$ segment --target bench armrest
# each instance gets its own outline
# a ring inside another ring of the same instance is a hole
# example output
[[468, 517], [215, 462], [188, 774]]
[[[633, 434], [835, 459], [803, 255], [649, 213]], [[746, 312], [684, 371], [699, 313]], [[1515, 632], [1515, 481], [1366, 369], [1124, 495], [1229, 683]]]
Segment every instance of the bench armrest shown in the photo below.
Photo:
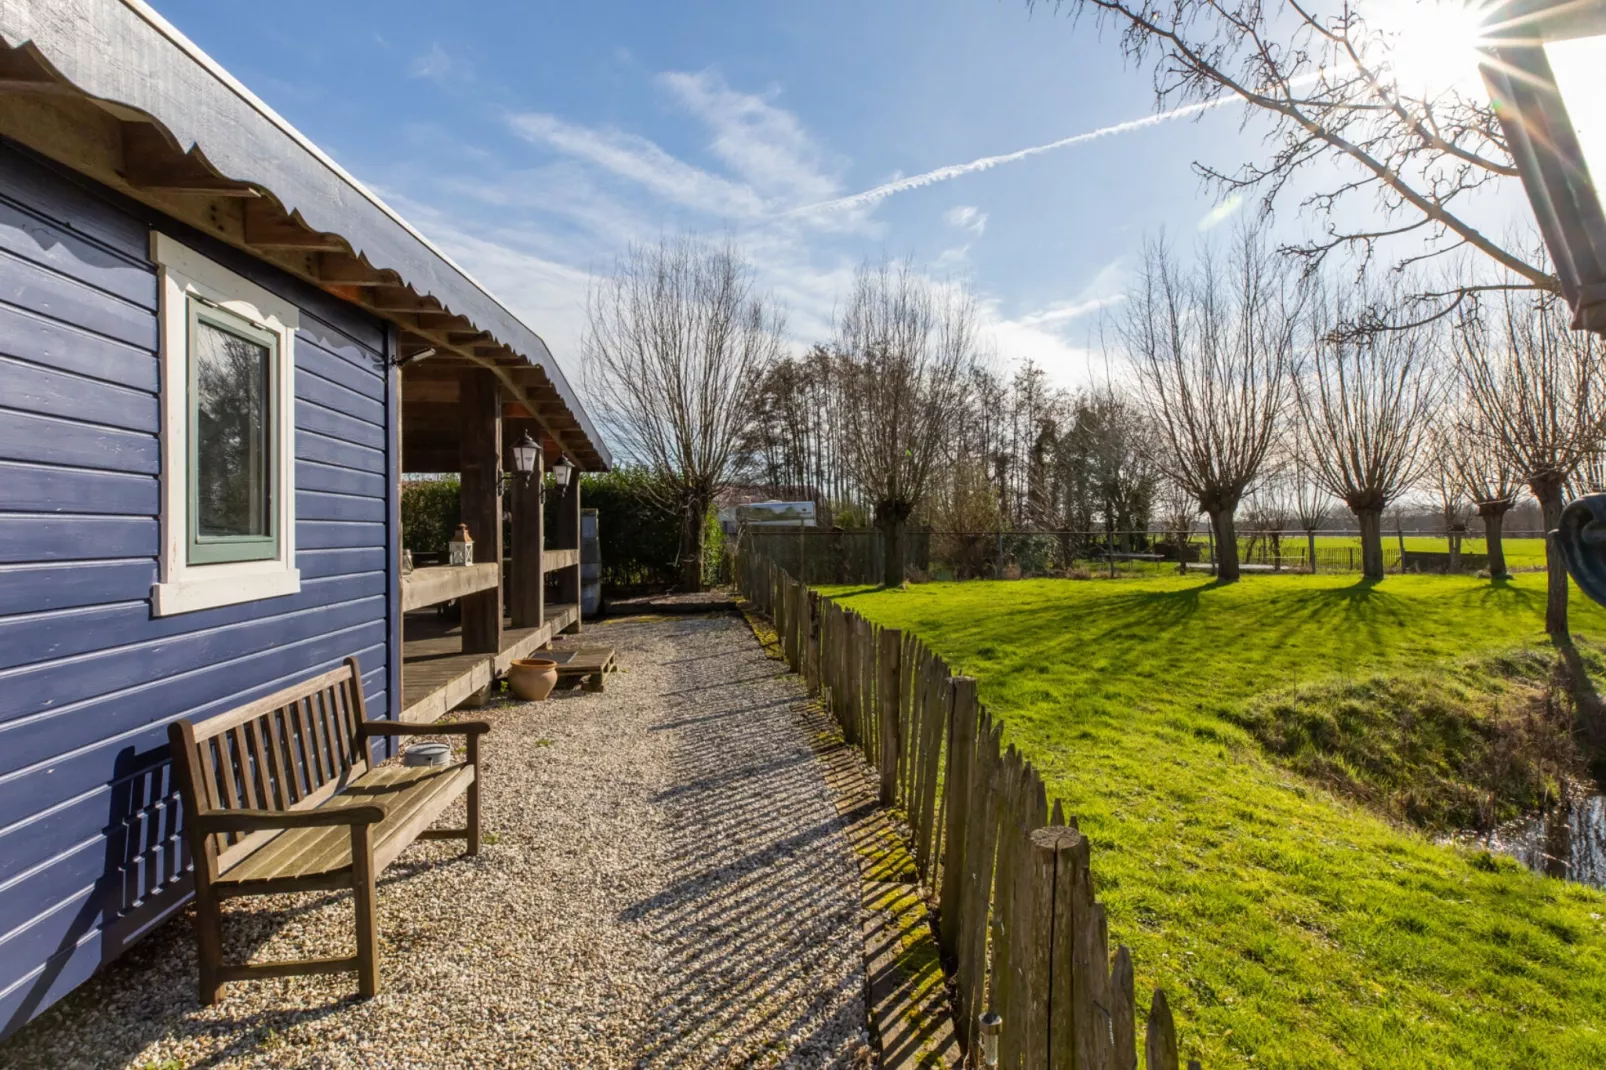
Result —
[[365, 739], [372, 736], [444, 735], [480, 735], [490, 732], [490, 725], [482, 721], [420, 723], [400, 722], [384, 720], [365, 720], [358, 725], [359, 737]]
[[213, 810], [198, 814], [195, 822], [198, 832], [205, 833], [248, 832], [316, 827], [331, 827], [379, 823], [386, 815], [385, 807], [377, 804], [360, 805], [291, 811], [253, 809]]

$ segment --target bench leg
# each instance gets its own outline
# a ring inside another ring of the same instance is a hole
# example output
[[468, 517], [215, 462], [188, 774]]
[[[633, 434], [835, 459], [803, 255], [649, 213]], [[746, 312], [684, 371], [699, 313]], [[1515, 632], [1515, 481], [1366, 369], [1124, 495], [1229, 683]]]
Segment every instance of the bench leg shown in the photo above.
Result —
[[379, 991], [379, 961], [375, 904], [376, 889], [372, 855], [371, 830], [369, 825], [353, 825], [351, 829], [356, 939], [360, 994], [364, 997], [374, 997]]
[[468, 761], [474, 772], [474, 778], [468, 786], [466, 802], [467, 814], [467, 854], [471, 856], [478, 855], [481, 843], [480, 796], [482, 770], [479, 761], [479, 733], [470, 733], [467, 739]]
[[195, 922], [199, 969], [199, 1001], [202, 1006], [211, 1006], [218, 1001], [222, 990], [221, 969], [222, 962], [221, 941], [221, 910], [218, 900], [206, 880], [202, 877], [196, 881], [195, 902]]

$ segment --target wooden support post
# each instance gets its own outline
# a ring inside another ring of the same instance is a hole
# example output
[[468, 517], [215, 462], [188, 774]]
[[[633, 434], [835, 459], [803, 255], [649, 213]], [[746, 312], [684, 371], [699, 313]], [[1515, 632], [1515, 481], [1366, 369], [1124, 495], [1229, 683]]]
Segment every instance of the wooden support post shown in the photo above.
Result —
[[[581, 599], [581, 568], [579, 551], [581, 539], [581, 478], [577, 468], [571, 473], [569, 485], [558, 490], [555, 538], [559, 548], [576, 550], [575, 565], [557, 571], [556, 599], [559, 603], [579, 606]], [[580, 633], [581, 627], [578, 615], [573, 624], [563, 630], [567, 633]]]
[[[461, 518], [475, 542], [474, 560], [501, 565], [503, 542], [501, 503], [501, 389], [494, 373], [486, 368], [463, 372], [460, 393], [461, 436], [460, 441], [461, 498]], [[462, 652], [500, 654], [503, 622], [503, 585], [499, 582], [494, 588], [463, 597], [460, 601], [462, 620]]]
[[375, 904], [376, 896], [376, 875], [373, 868], [371, 826], [367, 824], [353, 824], [350, 829], [350, 839], [355, 910], [355, 922], [360, 994], [365, 997], [377, 996], [379, 988], [379, 961]]
[[896, 803], [898, 770], [901, 745], [899, 728], [902, 634], [900, 630], [885, 628], [880, 631], [880, 656], [878, 660], [879, 678], [877, 682], [877, 694], [879, 711], [879, 744], [880, 801], [883, 806], [892, 806]]
[[472, 732], [467, 735], [467, 760], [474, 773], [474, 778], [468, 787], [466, 801], [467, 855], [478, 855], [481, 844], [481, 799], [483, 767], [480, 763], [479, 745], [480, 741], [480, 733]]
[[544, 528], [542, 472], [536, 470], [526, 478], [517, 477], [512, 489], [512, 522], [511, 577], [509, 597], [512, 626], [516, 628], [539, 627], [544, 619], [543, 532]]

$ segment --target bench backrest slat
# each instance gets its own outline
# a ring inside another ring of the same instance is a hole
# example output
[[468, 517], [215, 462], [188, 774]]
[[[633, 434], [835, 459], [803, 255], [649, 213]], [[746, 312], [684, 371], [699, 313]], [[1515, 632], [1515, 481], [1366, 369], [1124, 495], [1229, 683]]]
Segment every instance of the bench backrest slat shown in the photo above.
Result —
[[[199, 809], [224, 810], [240, 808], [290, 810], [316, 807], [367, 770], [367, 750], [357, 737], [363, 709], [360, 668], [353, 657], [345, 665], [205, 721], [171, 733], [177, 758], [182, 760]], [[260, 832], [247, 835], [233, 833], [213, 835], [216, 874], [223, 872], [276, 833]]]

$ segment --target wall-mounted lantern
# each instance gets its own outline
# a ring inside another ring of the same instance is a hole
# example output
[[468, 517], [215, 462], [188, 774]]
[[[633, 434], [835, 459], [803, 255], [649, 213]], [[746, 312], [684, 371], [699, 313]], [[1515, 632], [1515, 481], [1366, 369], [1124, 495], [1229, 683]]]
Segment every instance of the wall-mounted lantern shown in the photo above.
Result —
[[568, 486], [574, 471], [573, 465], [564, 457], [560, 457], [551, 467], [557, 487], [563, 488]]
[[521, 441], [512, 448], [515, 472], [522, 477], [527, 486], [531, 474], [539, 470], [541, 455], [541, 448], [526, 430]]

